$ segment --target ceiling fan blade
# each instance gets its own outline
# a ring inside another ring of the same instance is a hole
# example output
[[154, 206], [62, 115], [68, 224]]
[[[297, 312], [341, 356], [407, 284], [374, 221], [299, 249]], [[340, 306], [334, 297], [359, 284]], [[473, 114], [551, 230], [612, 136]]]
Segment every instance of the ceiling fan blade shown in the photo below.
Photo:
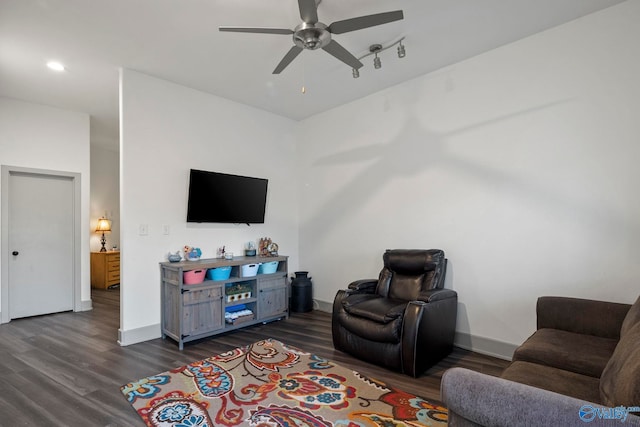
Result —
[[301, 19], [306, 23], [310, 24], [314, 24], [318, 22], [317, 7], [316, 0], [298, 0]]
[[294, 33], [294, 31], [289, 29], [270, 28], [248, 27], [219, 27], [219, 31], [224, 32], [233, 32], [252, 33], [256, 33], [277, 34], [290, 35]]
[[358, 30], [400, 20], [404, 18], [402, 9], [396, 11], [388, 12], [364, 16], [344, 20], [335, 22], [329, 25], [328, 30], [335, 35]]
[[304, 49], [294, 45], [288, 52], [277, 66], [273, 72], [273, 74], [280, 74]]
[[323, 47], [323, 51], [324, 50], [341, 61], [345, 63], [355, 69], [360, 69], [363, 65], [359, 60], [335, 40], [331, 40], [331, 42], [327, 46]]

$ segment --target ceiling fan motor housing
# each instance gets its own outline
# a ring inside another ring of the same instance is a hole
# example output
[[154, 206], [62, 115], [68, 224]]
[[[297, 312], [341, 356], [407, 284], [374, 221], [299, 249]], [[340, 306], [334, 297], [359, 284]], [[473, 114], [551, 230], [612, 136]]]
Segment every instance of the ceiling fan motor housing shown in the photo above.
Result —
[[314, 50], [322, 48], [331, 42], [331, 35], [326, 25], [318, 22], [314, 24], [303, 23], [296, 27], [294, 31], [293, 38], [294, 44], [299, 47], [310, 50]]

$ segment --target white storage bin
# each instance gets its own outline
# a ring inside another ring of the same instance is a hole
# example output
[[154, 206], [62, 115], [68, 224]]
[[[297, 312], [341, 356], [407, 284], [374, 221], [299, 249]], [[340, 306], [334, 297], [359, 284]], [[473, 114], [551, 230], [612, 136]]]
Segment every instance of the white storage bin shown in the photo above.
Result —
[[242, 277], [249, 277], [256, 276], [259, 266], [259, 264], [245, 264], [247, 265], [242, 265], [241, 269], [242, 271]]

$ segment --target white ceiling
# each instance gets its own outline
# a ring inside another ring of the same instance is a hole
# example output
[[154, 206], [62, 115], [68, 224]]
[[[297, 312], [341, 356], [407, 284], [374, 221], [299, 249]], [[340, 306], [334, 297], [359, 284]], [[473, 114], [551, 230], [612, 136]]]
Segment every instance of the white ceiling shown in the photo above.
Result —
[[[125, 67], [298, 120], [533, 34], [618, 3], [623, 0], [322, 0], [318, 8], [319, 20], [325, 24], [357, 16], [403, 9], [404, 20], [333, 37], [358, 57], [368, 52], [368, 47], [374, 43], [388, 44], [404, 36], [407, 56], [400, 60], [393, 49], [381, 53], [383, 68], [374, 71], [371, 58], [365, 58], [360, 79], [353, 79], [350, 68], [323, 51], [305, 51], [279, 76], [271, 72], [292, 45], [291, 36], [262, 34], [220, 33], [218, 26], [247, 26], [293, 28], [301, 22], [296, 0], [0, 0], [0, 95], [91, 114], [91, 140], [93, 144], [118, 146], [118, 68]], [[47, 69], [44, 64], [51, 59], [61, 60], [68, 70], [58, 74]]]

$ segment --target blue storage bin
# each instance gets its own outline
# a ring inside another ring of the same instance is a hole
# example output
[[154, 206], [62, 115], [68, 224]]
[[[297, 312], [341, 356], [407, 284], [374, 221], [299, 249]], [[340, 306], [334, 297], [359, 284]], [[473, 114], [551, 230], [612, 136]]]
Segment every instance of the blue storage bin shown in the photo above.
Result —
[[259, 274], [271, 274], [276, 272], [279, 264], [279, 261], [271, 261], [273, 262], [268, 262], [260, 264], [258, 271]]
[[231, 272], [232, 267], [230, 266], [224, 266], [226, 267], [221, 267], [210, 269], [207, 272], [207, 278], [211, 280], [225, 280], [229, 279]]

